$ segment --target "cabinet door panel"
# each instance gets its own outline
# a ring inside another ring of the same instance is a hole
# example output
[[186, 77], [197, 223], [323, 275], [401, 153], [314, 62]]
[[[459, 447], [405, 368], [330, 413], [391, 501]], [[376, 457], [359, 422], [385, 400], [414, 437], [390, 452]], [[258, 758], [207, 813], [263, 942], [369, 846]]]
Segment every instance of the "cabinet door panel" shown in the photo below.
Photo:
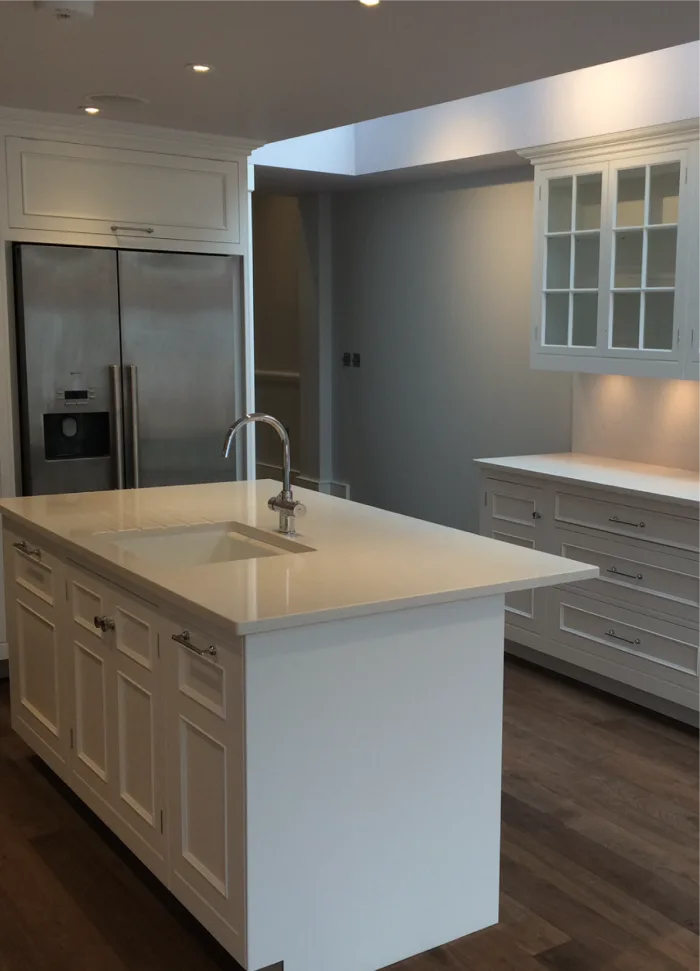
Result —
[[[64, 573], [62, 564], [34, 541], [5, 527], [3, 537], [7, 632], [13, 727], [62, 779], [68, 774], [70, 727], [70, 698], [72, 693], [66, 660], [67, 642], [62, 636], [62, 626], [65, 614]], [[26, 547], [32, 551], [31, 555], [21, 550]]]
[[17, 634], [16, 646], [19, 660], [19, 695], [22, 706], [42, 725], [48, 735], [55, 739], [59, 737], [58, 669], [59, 663], [57, 633], [55, 626], [21, 600], [16, 600]]
[[[170, 889], [240, 961], [245, 961], [244, 920], [245, 843], [244, 838], [243, 670], [242, 643], [220, 646], [200, 632], [191, 631], [188, 639], [191, 649], [171, 639], [182, 634], [182, 629], [164, 623], [161, 629], [163, 662], [166, 666]], [[198, 657], [197, 650], [207, 650], [213, 645], [216, 656]]]
[[133, 150], [9, 137], [7, 141], [8, 177], [10, 184], [10, 223], [13, 227], [99, 234], [141, 236], [144, 240], [169, 239], [237, 243], [240, 239], [238, 163]]
[[157, 617], [149, 606], [113, 587], [109, 609], [115, 625], [111, 633], [113, 670], [111, 686], [115, 716], [115, 763], [117, 767], [114, 796], [115, 809], [127, 825], [122, 838], [138, 856], [143, 856], [143, 843], [156, 854], [156, 867], [165, 866], [165, 838], [163, 833], [165, 750], [163, 695], [158, 649]]
[[97, 642], [89, 646], [78, 640], [73, 640], [73, 650], [75, 685], [75, 708], [74, 771], [90, 786], [104, 798], [108, 798], [109, 777], [107, 735], [108, 716], [107, 707], [107, 667], [101, 643]]
[[[482, 516], [481, 533], [494, 539], [533, 550], [542, 549], [542, 540], [544, 491], [538, 487], [487, 479], [485, 485], [485, 505]], [[505, 594], [506, 622], [539, 635], [543, 624], [546, 601], [543, 590], [523, 590]]]

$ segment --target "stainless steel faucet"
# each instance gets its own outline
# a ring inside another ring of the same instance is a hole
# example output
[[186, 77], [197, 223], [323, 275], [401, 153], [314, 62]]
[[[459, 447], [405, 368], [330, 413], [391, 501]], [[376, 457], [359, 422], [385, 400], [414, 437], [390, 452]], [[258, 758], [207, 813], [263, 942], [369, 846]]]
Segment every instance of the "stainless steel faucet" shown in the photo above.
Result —
[[229, 428], [225, 438], [223, 450], [223, 457], [228, 457], [235, 436], [239, 429], [256, 422], [262, 422], [271, 425], [278, 433], [282, 442], [283, 456], [283, 485], [282, 490], [279, 494], [268, 501], [268, 506], [271, 510], [279, 512], [279, 532], [291, 536], [295, 536], [295, 517], [305, 515], [306, 509], [303, 504], [294, 500], [291, 487], [291, 457], [289, 437], [285, 428], [280, 421], [270, 415], [263, 413], [249, 413], [239, 419]]

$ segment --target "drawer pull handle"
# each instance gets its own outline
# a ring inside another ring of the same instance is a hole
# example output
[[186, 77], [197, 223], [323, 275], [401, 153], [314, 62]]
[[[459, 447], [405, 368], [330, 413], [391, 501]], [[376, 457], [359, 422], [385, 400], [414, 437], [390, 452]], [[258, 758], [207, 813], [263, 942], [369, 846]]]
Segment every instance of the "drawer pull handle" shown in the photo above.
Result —
[[643, 573], [632, 574], [624, 572], [619, 570], [614, 566], [606, 570], [606, 572], [619, 576], [632, 579], [639, 580], [643, 579]]
[[189, 631], [185, 630], [181, 633], [172, 635], [172, 640], [185, 647], [192, 652], [201, 657], [214, 657], [218, 654], [216, 646], [212, 645], [205, 649], [200, 648], [191, 642], [191, 635]]
[[41, 550], [38, 548], [32, 547], [24, 540], [13, 543], [13, 546], [20, 551], [29, 556], [35, 557], [40, 560], [41, 558]]
[[94, 616], [94, 626], [106, 633], [115, 629], [115, 621], [111, 617], [105, 616]]
[[629, 526], [637, 528], [645, 528], [647, 524], [643, 521], [637, 522], [633, 522], [620, 519], [618, 516], [609, 517], [609, 521], [615, 523]]
[[120, 231], [125, 232], [142, 232], [148, 234], [153, 234], [154, 229], [150, 227], [146, 227], [122, 225], [112, 225], [110, 228], [113, 233], [116, 233]]
[[624, 642], [631, 645], [640, 645], [642, 641], [638, 638], [633, 640], [617, 634], [614, 629], [607, 630], [605, 635]]
[[542, 518], [542, 514], [536, 511], [533, 511], [532, 516], [533, 519], [538, 520]]

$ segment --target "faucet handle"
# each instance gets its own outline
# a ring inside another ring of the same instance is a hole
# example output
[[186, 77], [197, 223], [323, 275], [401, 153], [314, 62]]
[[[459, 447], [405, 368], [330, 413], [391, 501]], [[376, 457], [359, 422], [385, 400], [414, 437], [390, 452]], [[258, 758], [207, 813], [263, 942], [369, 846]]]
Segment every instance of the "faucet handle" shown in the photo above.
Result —
[[293, 515], [298, 518], [301, 518], [305, 516], [307, 511], [307, 507], [301, 502], [295, 501], [294, 504]]

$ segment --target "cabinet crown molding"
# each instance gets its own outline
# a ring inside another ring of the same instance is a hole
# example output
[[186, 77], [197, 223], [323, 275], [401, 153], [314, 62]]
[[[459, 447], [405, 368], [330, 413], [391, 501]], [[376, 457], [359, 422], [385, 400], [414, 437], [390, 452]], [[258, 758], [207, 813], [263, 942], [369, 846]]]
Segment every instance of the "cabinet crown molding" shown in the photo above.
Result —
[[260, 140], [231, 136], [226, 136], [127, 122], [119, 122], [106, 119], [90, 119], [57, 113], [0, 107], [0, 134], [27, 138], [65, 140], [108, 147], [135, 148], [201, 157], [228, 158], [234, 155], [248, 155], [264, 143]]
[[668, 124], [619, 132], [521, 149], [517, 154], [534, 164], [573, 161], [583, 158], [587, 159], [595, 159], [598, 153], [608, 156], [617, 149], [625, 153], [636, 153], [667, 148], [697, 138], [700, 131], [700, 119], [694, 118]]

